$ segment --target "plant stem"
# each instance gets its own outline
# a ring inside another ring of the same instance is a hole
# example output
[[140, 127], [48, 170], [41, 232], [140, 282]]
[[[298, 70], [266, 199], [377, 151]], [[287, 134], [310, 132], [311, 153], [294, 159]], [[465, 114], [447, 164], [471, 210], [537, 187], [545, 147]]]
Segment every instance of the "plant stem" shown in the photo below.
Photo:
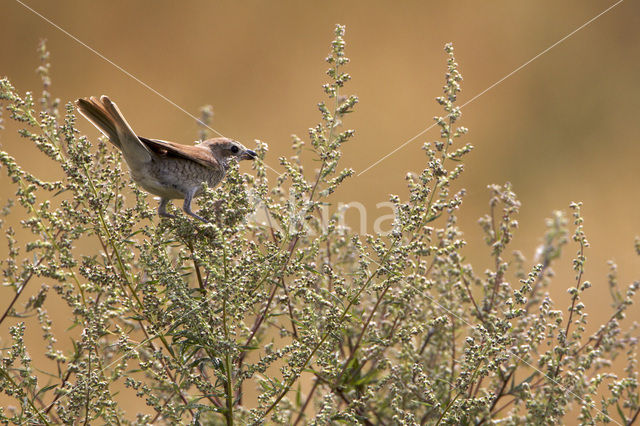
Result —
[[[232, 370], [233, 365], [231, 361], [231, 344], [228, 325], [227, 308], [227, 294], [223, 295], [222, 308], [222, 316], [224, 333], [226, 342], [225, 361], [226, 385], [226, 410], [225, 414], [227, 426], [233, 426], [234, 421], [233, 416], [233, 401], [234, 397], [233, 393]], [[223, 252], [224, 284], [228, 286], [228, 271], [226, 247], [223, 242], [222, 246]]]
[[297, 426], [297, 425], [300, 421], [301, 420], [308, 405], [315, 391], [319, 384], [320, 380], [317, 376], [316, 378], [313, 385], [308, 394], [294, 422], [293, 421], [293, 426]]
[[[315, 354], [325, 342], [331, 334], [328, 330], [322, 337], [320, 341], [316, 344], [310, 354], [305, 359], [298, 371], [294, 373], [293, 377], [285, 384], [281, 393], [277, 397], [275, 401], [269, 406], [261, 416], [262, 419], [267, 416], [270, 411], [274, 409], [277, 404], [282, 400], [301, 373], [307, 366]], [[342, 322], [355, 302], [377, 274], [386, 260], [393, 250], [398, 240], [396, 239], [385, 254], [380, 263], [378, 268], [372, 273], [353, 298], [352, 298], [344, 309], [338, 321], [340, 324]]]
[[[41, 411], [36, 408], [31, 398], [22, 398], [22, 402], [27, 401], [29, 405], [32, 409], [38, 416], [42, 422], [46, 425], [50, 424], [46, 417], [41, 413]], [[4, 376], [12, 385], [14, 388], [18, 388], [17, 384], [10, 375], [4, 368], [0, 367], [0, 375]]]

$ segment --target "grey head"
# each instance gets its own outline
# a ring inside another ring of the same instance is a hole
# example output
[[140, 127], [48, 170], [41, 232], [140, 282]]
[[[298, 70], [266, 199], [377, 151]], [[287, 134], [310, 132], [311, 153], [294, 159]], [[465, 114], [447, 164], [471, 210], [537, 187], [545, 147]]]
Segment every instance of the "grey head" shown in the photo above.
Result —
[[239, 161], [244, 160], [254, 160], [257, 156], [256, 152], [247, 148], [239, 142], [229, 138], [220, 137], [205, 140], [199, 145], [201, 146], [209, 148], [216, 160], [226, 169], [228, 166], [230, 160], [235, 160]]

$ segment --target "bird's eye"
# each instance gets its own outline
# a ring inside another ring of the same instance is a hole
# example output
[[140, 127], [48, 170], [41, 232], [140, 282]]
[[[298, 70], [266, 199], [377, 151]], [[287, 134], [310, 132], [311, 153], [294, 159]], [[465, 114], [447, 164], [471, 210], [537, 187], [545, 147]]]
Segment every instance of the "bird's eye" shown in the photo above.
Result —
[[234, 155], [235, 154], [239, 152], [239, 150], [238, 146], [235, 146], [235, 145], [231, 147], [231, 151]]

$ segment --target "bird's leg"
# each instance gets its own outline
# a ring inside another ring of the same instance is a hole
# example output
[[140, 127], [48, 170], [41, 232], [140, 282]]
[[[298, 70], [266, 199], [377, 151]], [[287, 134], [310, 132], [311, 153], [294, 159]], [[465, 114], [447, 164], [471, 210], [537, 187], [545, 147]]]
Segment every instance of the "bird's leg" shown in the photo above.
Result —
[[171, 218], [175, 218], [175, 215], [169, 214], [166, 209], [167, 205], [170, 201], [170, 200], [165, 198], [161, 198], [160, 203], [158, 209], [158, 215], [162, 217]]
[[195, 213], [191, 211], [191, 203], [193, 198], [196, 191], [197, 190], [190, 190], [185, 196], [183, 207], [184, 212], [193, 217], [200, 220], [205, 223], [209, 223], [208, 221]]

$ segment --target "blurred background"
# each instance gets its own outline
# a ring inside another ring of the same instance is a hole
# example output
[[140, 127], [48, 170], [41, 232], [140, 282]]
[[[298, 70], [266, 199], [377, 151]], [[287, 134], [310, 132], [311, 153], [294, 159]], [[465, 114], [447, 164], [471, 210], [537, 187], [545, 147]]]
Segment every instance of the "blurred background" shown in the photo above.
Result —
[[[325, 83], [326, 56], [336, 23], [345, 24], [351, 80], [344, 92], [359, 95], [360, 102], [344, 124], [358, 133], [345, 147], [343, 164], [360, 172], [430, 126], [442, 111], [433, 99], [441, 94], [446, 67], [445, 42], [453, 42], [464, 80], [459, 105], [465, 103], [614, 4], [615, 0], [514, 2], [510, 0], [438, 2], [429, 1], [219, 2], [85, 2], [30, 0], [22, 2], [3, 0], [0, 52], [0, 76], [7, 76], [21, 93], [31, 89], [39, 96], [41, 85], [35, 69], [40, 64], [36, 50], [39, 40], [46, 37], [51, 55], [52, 94], [64, 103], [83, 96], [107, 94], [116, 101], [133, 128], [143, 136], [190, 143], [198, 136], [194, 119], [46, 21], [45, 17], [196, 117], [201, 105], [212, 104], [215, 114], [211, 127], [252, 147], [256, 138], [270, 144], [266, 162], [278, 169], [278, 156], [288, 155], [292, 133], [305, 137], [308, 129], [319, 121], [316, 103], [324, 99], [321, 84]], [[491, 262], [476, 219], [488, 211], [488, 184], [510, 181], [521, 201], [520, 228], [510, 249], [520, 249], [530, 263], [544, 231], [544, 219], [557, 209], [568, 211], [570, 201], [584, 201], [585, 230], [591, 245], [587, 252], [586, 278], [593, 283], [584, 300], [593, 325], [606, 320], [611, 314], [606, 276], [608, 259], [618, 263], [621, 287], [640, 277], [639, 259], [633, 248], [634, 237], [640, 234], [640, 118], [640, 48], [640, 3], [624, 1], [465, 106], [460, 124], [471, 129], [466, 139], [476, 147], [467, 158], [461, 184], [468, 192], [459, 216], [468, 244], [464, 253], [480, 275]], [[388, 200], [389, 194], [406, 195], [405, 174], [425, 168], [422, 144], [439, 136], [435, 127], [361, 175], [347, 180], [334, 200], [366, 205], [369, 233], [377, 216], [389, 214], [388, 209], [377, 209], [375, 204]], [[1, 146], [29, 169], [52, 179], [58, 173], [42, 164], [31, 145], [10, 127], [0, 134]], [[558, 307], [566, 310], [570, 300], [565, 288], [574, 284], [570, 261], [578, 248], [570, 244], [555, 268], [558, 275], [550, 292]], [[0, 177], [0, 204], [15, 194], [4, 170]], [[95, 139], [99, 132], [81, 119], [79, 128]], [[637, 306], [627, 324], [640, 315]], [[39, 331], [29, 338], [40, 342]]]

